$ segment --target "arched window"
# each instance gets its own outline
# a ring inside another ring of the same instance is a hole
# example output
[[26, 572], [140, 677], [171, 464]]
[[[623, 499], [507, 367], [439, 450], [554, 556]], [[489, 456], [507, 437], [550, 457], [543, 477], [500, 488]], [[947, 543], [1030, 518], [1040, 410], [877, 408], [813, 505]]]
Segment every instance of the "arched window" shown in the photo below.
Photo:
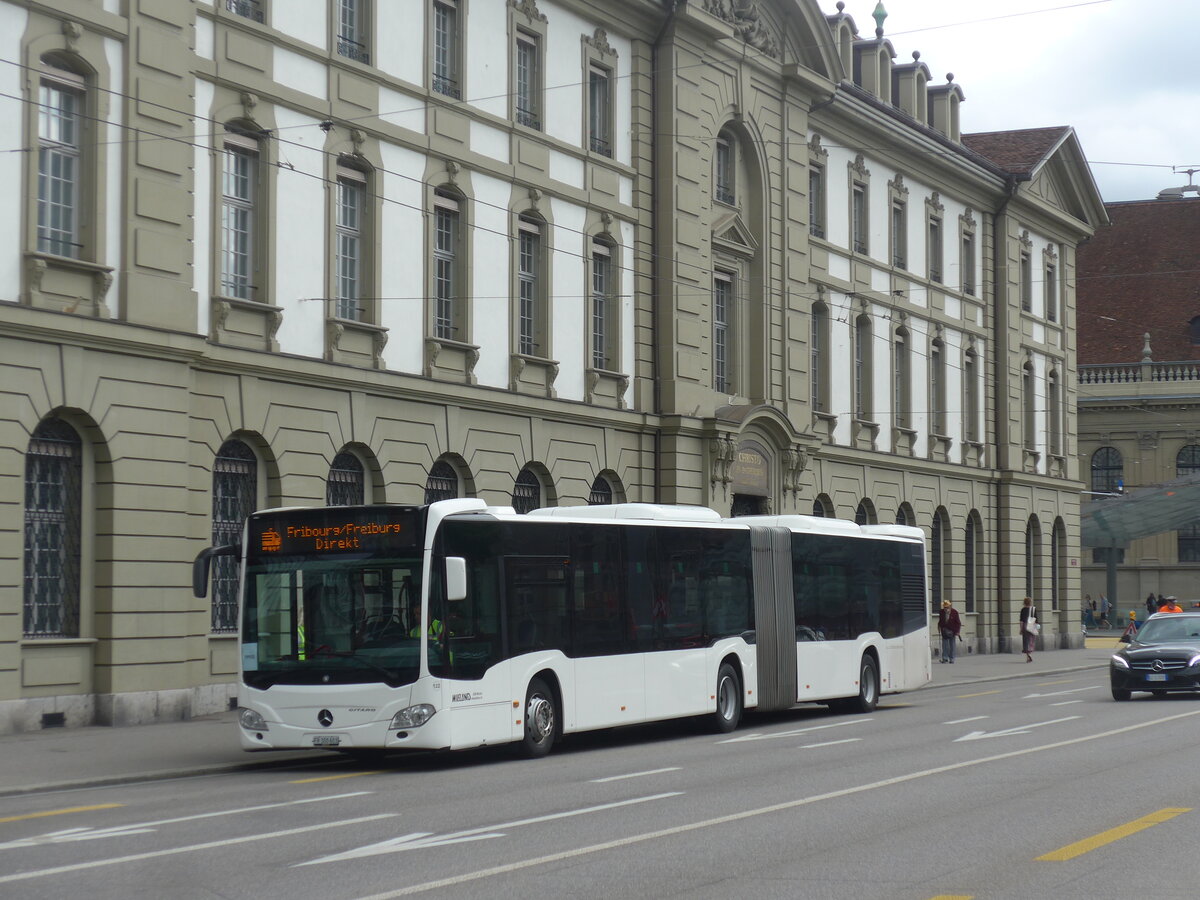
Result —
[[424, 502], [428, 504], [447, 499], [453, 499], [458, 497], [458, 477], [454, 468], [446, 460], [439, 460], [434, 463], [429, 472], [426, 484]]
[[978, 592], [978, 584], [979, 572], [978, 563], [982, 554], [982, 529], [977, 511], [972, 510], [968, 517], [964, 537], [964, 562], [965, 568], [964, 575], [965, 579], [964, 588], [964, 610], [969, 613], [976, 611], [976, 599]]
[[1025, 596], [1032, 598], [1036, 604], [1038, 597], [1037, 589], [1041, 582], [1042, 572], [1042, 541], [1040, 524], [1036, 516], [1031, 516], [1028, 520], [1025, 539]]
[[1098, 493], [1117, 493], [1123, 484], [1123, 462], [1121, 453], [1112, 447], [1101, 447], [1093, 453], [1091, 461], [1091, 479], [1092, 491]]
[[[258, 461], [254, 452], [242, 440], [230, 439], [221, 446], [214, 461], [212, 500], [212, 546], [236, 545], [240, 543], [245, 519], [256, 509], [258, 496], [257, 477]], [[222, 556], [214, 559], [211, 612], [211, 625], [213, 633], [229, 633], [237, 631], [238, 588], [238, 560], [232, 556]]]
[[1036, 412], [1035, 379], [1033, 366], [1027, 362], [1023, 367], [1022, 372], [1023, 433], [1023, 447], [1028, 451], [1036, 451], [1037, 445]]
[[608, 505], [613, 503], [613, 490], [611, 484], [602, 476], [597, 476], [591, 487], [589, 496], [588, 505], [594, 506], [599, 505]]
[[870, 500], [864, 499], [856, 507], [855, 521], [857, 525], [877, 524], [877, 518], [874, 506]]
[[365, 496], [365, 474], [362, 462], [352, 453], [344, 451], [335, 456], [329, 472], [327, 481], [326, 504], [332, 506], [363, 505]]
[[[1200, 518], [1177, 531], [1177, 549], [1179, 562], [1200, 562]], [[1176, 477], [1183, 478], [1200, 474], [1200, 445], [1191, 444], [1185, 446], [1178, 452], [1176, 462]]]
[[827, 498], [820, 496], [814, 499], [811, 514], [816, 517], [832, 517], [831, 508]]
[[911, 428], [911, 356], [908, 329], [901, 327], [896, 330], [894, 344], [894, 391], [893, 402], [895, 421], [895, 426], [900, 429]]
[[871, 420], [872, 404], [871, 388], [872, 384], [872, 348], [871, 343], [872, 335], [870, 317], [864, 314], [857, 317], [854, 332], [853, 365], [854, 417], [862, 422]]
[[1066, 533], [1065, 524], [1061, 518], [1057, 518], [1053, 524], [1051, 539], [1051, 605], [1053, 609], [1059, 609], [1065, 595], [1067, 573], [1066, 546]]
[[1047, 377], [1049, 449], [1052, 456], [1061, 456], [1063, 452], [1063, 427], [1061, 385], [1057, 370], [1052, 370]]
[[829, 308], [823, 302], [813, 303], [811, 315], [810, 354], [810, 372], [811, 404], [814, 412], [828, 413], [830, 408], [829, 359], [829, 339], [830, 335]]
[[935, 512], [931, 524], [930, 557], [931, 574], [930, 585], [930, 596], [933, 614], [937, 615], [948, 584], [948, 579], [950, 552], [950, 532], [948, 515], [944, 508], [939, 507]]
[[28, 446], [25, 463], [23, 635], [27, 638], [80, 637], [80, 586], [82, 475], [82, 443], [76, 431], [63, 420], [46, 419], [35, 429]]
[[900, 504], [896, 511], [895, 524], [906, 526], [916, 526], [916, 518], [910, 505], [906, 502]]
[[538, 508], [541, 504], [542, 485], [537, 476], [530, 468], [526, 467], [519, 474], [515, 482], [513, 492], [513, 507], [517, 513], [524, 514]]

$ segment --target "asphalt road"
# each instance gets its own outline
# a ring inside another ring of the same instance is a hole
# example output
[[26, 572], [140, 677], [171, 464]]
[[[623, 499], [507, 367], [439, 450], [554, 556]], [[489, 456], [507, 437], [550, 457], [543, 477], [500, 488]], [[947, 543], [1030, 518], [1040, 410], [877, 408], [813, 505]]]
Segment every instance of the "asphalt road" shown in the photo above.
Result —
[[0, 896], [7, 898], [283, 898], [485, 897], [894, 898], [1194, 898], [1200, 858], [1191, 848], [1200, 811], [1200, 697], [1111, 701], [1103, 668], [1054, 676], [939, 687], [888, 699], [870, 716], [833, 714], [818, 706], [747, 719], [734, 735], [715, 735], [688, 721], [574, 737], [542, 761], [516, 761], [503, 751], [398, 758], [370, 767], [345, 761], [5, 798], [0, 809]]

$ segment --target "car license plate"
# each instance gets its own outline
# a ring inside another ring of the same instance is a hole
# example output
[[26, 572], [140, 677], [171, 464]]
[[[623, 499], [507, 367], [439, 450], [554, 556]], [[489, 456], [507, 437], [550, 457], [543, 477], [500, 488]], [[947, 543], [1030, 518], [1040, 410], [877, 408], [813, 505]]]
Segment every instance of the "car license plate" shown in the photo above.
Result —
[[312, 746], [336, 746], [340, 745], [341, 739], [341, 735], [315, 735], [312, 739]]
[[1152, 682], [1166, 682], [1169, 676], [1165, 673], [1151, 673], [1146, 675], [1146, 680]]

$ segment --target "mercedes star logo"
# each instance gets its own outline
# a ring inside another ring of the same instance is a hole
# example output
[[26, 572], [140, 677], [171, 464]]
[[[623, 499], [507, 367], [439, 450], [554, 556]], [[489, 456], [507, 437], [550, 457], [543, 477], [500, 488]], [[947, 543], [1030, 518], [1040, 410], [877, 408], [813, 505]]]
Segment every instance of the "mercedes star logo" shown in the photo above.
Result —
[[1161, 672], [1165, 669], [1165, 665], [1161, 659], [1156, 659], [1152, 665], [1152, 669], [1157, 672]]
[[327, 709], [323, 709], [318, 712], [317, 719], [319, 724], [325, 727], [329, 727], [333, 722], [333, 714]]

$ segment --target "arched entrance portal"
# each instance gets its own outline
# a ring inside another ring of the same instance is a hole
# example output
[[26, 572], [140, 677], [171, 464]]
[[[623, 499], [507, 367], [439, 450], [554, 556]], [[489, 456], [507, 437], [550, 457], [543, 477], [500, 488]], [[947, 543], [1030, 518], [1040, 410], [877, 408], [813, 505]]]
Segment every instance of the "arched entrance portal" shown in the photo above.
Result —
[[771, 513], [771, 487], [772, 455], [762, 444], [752, 440], [743, 440], [738, 444], [730, 470], [730, 479], [732, 491], [731, 516], [764, 515]]

